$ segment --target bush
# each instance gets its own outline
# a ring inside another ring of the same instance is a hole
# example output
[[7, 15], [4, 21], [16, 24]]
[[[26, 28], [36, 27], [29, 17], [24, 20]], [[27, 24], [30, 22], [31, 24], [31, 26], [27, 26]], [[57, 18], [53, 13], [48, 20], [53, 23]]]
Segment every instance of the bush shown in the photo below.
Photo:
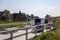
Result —
[[[54, 35], [53, 34], [49, 32], [44, 32], [46, 33], [43, 33], [37, 36], [37, 40], [51, 40], [51, 37], [52, 39]], [[28, 40], [36, 40], [35, 37], [30, 39]]]

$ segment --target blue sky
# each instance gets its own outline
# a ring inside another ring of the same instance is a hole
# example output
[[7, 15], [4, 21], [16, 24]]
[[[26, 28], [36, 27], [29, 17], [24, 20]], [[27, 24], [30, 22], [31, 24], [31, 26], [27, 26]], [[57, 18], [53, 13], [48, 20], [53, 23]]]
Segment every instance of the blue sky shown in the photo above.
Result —
[[50, 14], [52, 16], [60, 16], [60, 0], [0, 0], [0, 10], [4, 10], [5, 9], [10, 10], [11, 13], [16, 12], [22, 11], [23, 12], [27, 14], [35, 14], [33, 15], [38, 16], [42, 18], [43, 16], [44, 18], [46, 14]]

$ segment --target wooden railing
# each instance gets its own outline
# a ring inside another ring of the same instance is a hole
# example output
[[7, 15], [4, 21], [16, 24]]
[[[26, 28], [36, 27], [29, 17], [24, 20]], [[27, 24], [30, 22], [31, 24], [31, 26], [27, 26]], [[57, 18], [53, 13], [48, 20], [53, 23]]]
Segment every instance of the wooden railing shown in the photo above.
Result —
[[35, 25], [35, 26], [31, 27], [33, 26], [29, 27], [25, 27], [17, 28], [12, 30], [0, 31], [0, 34], [3, 34], [8, 32], [10, 34], [10, 38], [9, 38], [5, 40], [10, 40], [8, 39], [12, 40], [18, 36], [13, 37], [13, 35], [14, 31], [25, 30], [27, 32], [23, 34], [20, 35], [23, 36], [21, 35], [26, 35], [26, 40], [28, 40], [28, 34], [32, 32], [28, 32], [28, 30], [35, 27], [35, 33], [34, 31], [35, 35], [36, 38], [37, 34], [37, 31], [36, 26], [38, 26], [40, 25]]

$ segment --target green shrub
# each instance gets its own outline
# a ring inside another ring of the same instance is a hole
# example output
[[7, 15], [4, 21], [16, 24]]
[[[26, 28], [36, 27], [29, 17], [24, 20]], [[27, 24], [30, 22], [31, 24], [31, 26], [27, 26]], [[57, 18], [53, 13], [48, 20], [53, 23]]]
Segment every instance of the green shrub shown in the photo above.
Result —
[[[52, 39], [54, 35], [53, 34], [49, 32], [44, 32], [46, 33], [43, 33], [37, 36], [37, 40], [51, 40], [51, 37]], [[28, 39], [31, 40], [35, 40], [35, 36], [34, 38]]]

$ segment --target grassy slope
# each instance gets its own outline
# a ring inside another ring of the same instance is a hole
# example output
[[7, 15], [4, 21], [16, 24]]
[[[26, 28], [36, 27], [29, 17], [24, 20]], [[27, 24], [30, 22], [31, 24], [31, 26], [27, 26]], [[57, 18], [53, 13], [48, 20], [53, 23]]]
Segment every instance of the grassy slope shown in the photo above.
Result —
[[[16, 27], [21, 27], [21, 26], [24, 26], [27, 22], [17, 22], [17, 21], [11, 21], [9, 22], [9, 21], [2, 21], [0, 20], [0, 24], [8, 24], [7, 26], [4, 26], [6, 28], [14, 27], [15, 24]], [[2, 29], [4, 27], [0, 26], [0, 29]], [[9, 25], [9, 24], [11, 24]]]
[[[55, 20], [56, 18], [56, 30], [47, 32], [46, 33], [42, 33], [42, 34], [37, 36], [37, 40], [60, 40], [60, 17], [56, 17]], [[31, 38], [30, 40], [35, 40], [35, 38]]]
[[60, 40], [60, 17], [56, 17], [56, 27], [55, 36], [55, 40]]

